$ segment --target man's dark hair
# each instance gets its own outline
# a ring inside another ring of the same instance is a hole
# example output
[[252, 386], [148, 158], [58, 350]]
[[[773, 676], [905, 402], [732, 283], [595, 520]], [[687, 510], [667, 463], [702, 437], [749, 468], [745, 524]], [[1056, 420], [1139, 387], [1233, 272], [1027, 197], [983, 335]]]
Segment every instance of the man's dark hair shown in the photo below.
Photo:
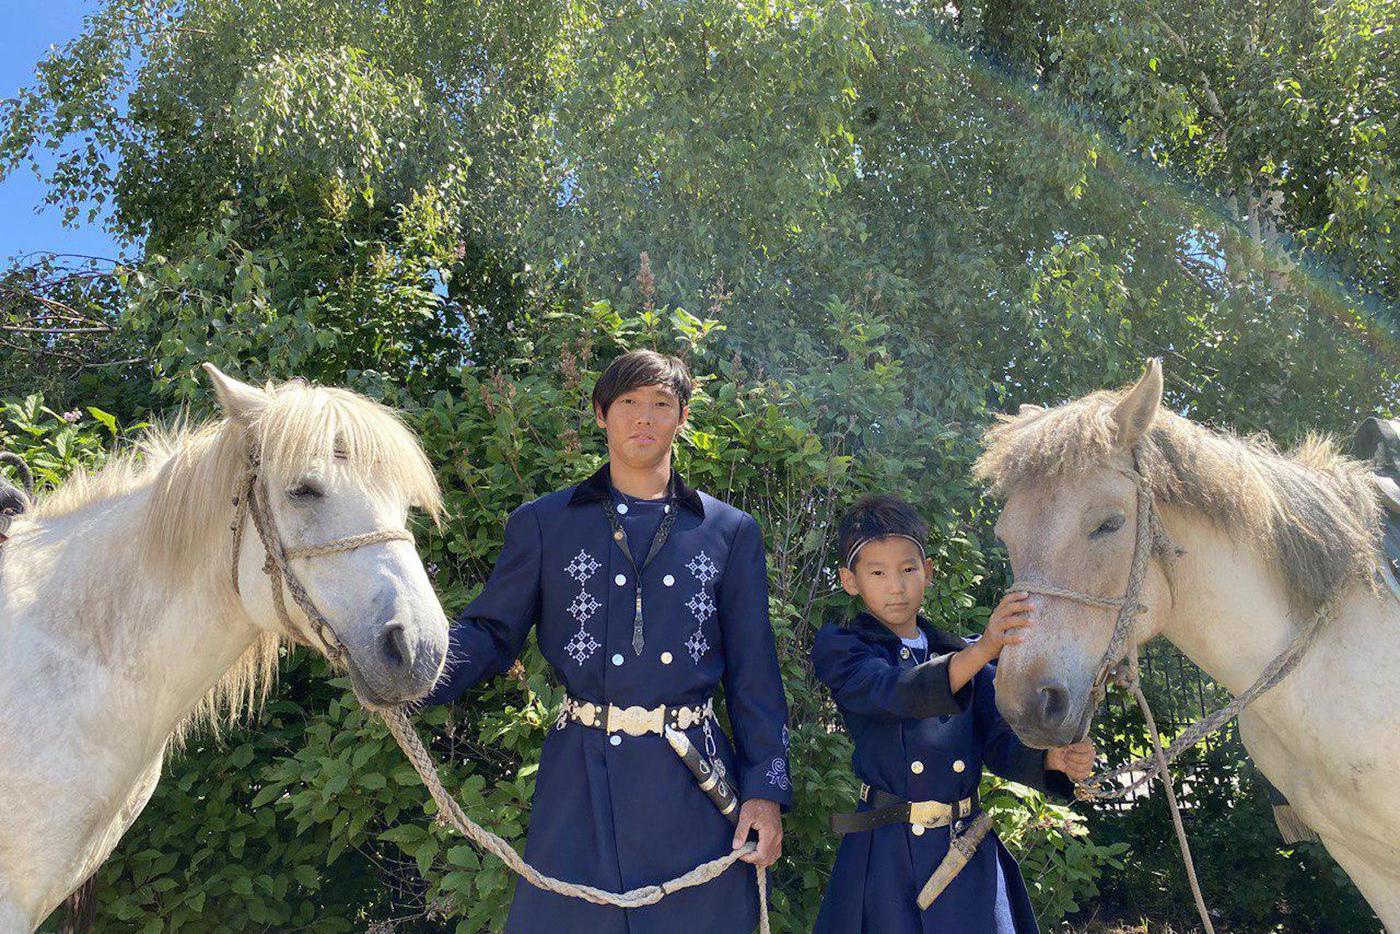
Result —
[[621, 395], [639, 388], [658, 385], [670, 390], [677, 398], [682, 408], [689, 404], [693, 386], [692, 377], [684, 362], [677, 358], [649, 350], [632, 350], [614, 360], [600, 377], [592, 393], [592, 403], [605, 417], [612, 403]]
[[901, 536], [915, 540], [922, 552], [928, 532], [928, 524], [914, 507], [899, 497], [886, 494], [873, 494], [863, 498], [844, 513], [839, 521], [837, 539], [840, 558], [844, 566], [849, 563], [852, 550], [862, 543], [890, 536]]

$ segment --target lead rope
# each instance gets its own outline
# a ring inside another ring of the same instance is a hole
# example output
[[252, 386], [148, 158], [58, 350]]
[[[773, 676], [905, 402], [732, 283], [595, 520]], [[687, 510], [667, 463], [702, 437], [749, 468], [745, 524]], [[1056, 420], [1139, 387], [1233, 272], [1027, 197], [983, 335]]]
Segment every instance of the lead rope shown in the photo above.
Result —
[[1138, 676], [1138, 654], [1134, 649], [1128, 662], [1130, 687], [1147, 724], [1159, 777], [1165, 792], [1173, 825], [1196, 908], [1201, 919], [1205, 934], [1214, 934], [1214, 928], [1207, 909], [1196, 872], [1193, 856], [1185, 831], [1183, 821], [1168, 767], [1168, 760], [1163, 750], [1159, 732]]
[[[435, 764], [401, 707], [379, 712], [389, 730], [421, 778], [439, 809], [439, 821], [449, 824], [537, 888], [594, 903], [623, 908], [638, 908], [656, 903], [668, 894], [711, 881], [758, 847], [751, 841], [723, 856], [700, 865], [676, 879], [616, 893], [547, 876], [525, 862], [507, 841], [471, 820], [444, 787]], [[287, 563], [294, 558], [309, 558], [357, 549], [378, 542], [413, 539], [411, 533], [402, 529], [382, 529], [316, 545], [284, 548], [265, 497], [259, 496], [257, 478], [259, 459], [255, 448], [250, 447], [247, 467], [234, 503], [232, 578], [234, 589], [238, 593], [238, 566], [246, 520], [250, 515], [265, 552], [264, 573], [269, 576], [277, 617], [287, 633], [297, 639], [297, 630], [288, 614], [284, 592], [289, 593], [306, 616], [323, 645], [322, 650], [333, 663], [345, 663], [348, 654], [333, 628], [311, 599]], [[761, 934], [771, 934], [767, 900], [766, 869], [756, 866]]]
[[[739, 849], [702, 864], [681, 876], [661, 883], [642, 886], [619, 893], [557, 879], [541, 872], [526, 862], [507, 841], [473, 821], [450, 795], [442, 783], [434, 762], [401, 707], [380, 712], [388, 728], [423, 781], [439, 810], [438, 821], [454, 828], [482, 848], [496, 856], [509, 868], [537, 888], [565, 896], [578, 898], [597, 904], [623, 908], [639, 908], [656, 903], [669, 894], [706, 883], [718, 877], [743, 856], [756, 850], [756, 844], [749, 842]], [[756, 866], [760, 911], [760, 932], [770, 934], [767, 904], [766, 870]]]

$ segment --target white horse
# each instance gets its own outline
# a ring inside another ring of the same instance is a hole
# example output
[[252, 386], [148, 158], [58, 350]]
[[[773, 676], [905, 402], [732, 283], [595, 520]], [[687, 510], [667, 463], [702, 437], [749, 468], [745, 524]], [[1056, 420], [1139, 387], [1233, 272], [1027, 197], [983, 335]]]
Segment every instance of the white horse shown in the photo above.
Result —
[[[1239, 726], [1251, 757], [1352, 878], [1389, 931], [1400, 931], [1400, 610], [1378, 579], [1378, 500], [1365, 466], [1338, 454], [1329, 442], [1313, 438], [1288, 457], [1265, 442], [1211, 431], [1161, 408], [1162, 372], [1154, 360], [1139, 383], [1124, 393], [1099, 392], [1048, 410], [1029, 406], [988, 431], [978, 471], [1006, 501], [996, 532], [1007, 546], [1015, 579], [1097, 596], [1121, 599], [1127, 586], [1138, 520], [1132, 449], [1170, 541], [1157, 536], [1130, 641], [1139, 644], [1160, 633], [1232, 693], [1245, 690], [1325, 600], [1335, 599], [1336, 613], [1295, 670], [1245, 711]], [[997, 676], [998, 707], [1024, 741], [1041, 747], [1067, 743], [1084, 736], [1094, 712], [1091, 686], [1108, 643], [1117, 610], [1066, 597], [1036, 594], [1028, 639], [1003, 653]]]
[[[344, 660], [360, 702], [377, 708], [420, 698], [438, 678], [447, 648], [446, 618], [405, 528], [410, 506], [438, 515], [441, 501], [433, 472], [417, 440], [390, 410], [354, 393], [296, 382], [260, 390], [227, 377], [206, 363], [226, 418], [203, 427], [154, 435], [142, 458], [127, 452], [96, 473], [75, 478], [15, 522], [0, 552], [0, 933], [29, 933], [104, 861], [148, 801], [159, 778], [163, 758], [193, 724], [231, 720], [258, 707], [275, 672], [280, 641], [287, 637]], [[257, 452], [257, 494], [289, 555], [288, 565], [344, 650], [329, 643], [294, 599], [279, 613], [259, 534], [243, 534], [237, 556], [230, 526], [252, 452]], [[296, 549], [343, 542], [329, 553], [297, 557]]]

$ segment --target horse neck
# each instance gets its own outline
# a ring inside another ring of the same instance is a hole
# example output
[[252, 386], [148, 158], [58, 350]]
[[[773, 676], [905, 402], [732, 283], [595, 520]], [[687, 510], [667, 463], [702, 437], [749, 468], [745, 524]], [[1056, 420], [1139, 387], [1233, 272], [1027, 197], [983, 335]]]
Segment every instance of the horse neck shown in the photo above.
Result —
[[1195, 663], [1234, 694], [1245, 690], [1274, 657], [1284, 651], [1301, 622], [1291, 604], [1286, 586], [1279, 572], [1246, 544], [1232, 540], [1225, 530], [1185, 511], [1164, 509], [1161, 517], [1173, 540], [1186, 551], [1174, 563], [1171, 606], [1162, 618], [1160, 632]]
[[152, 747], [160, 747], [254, 641], [259, 633], [228, 586], [220, 586], [215, 561], [228, 565], [225, 549], [211, 549], [208, 571], [180, 577], [154, 564], [136, 539], [151, 493], [146, 487], [98, 502], [65, 515], [38, 521], [32, 533], [14, 542], [23, 548], [13, 557], [43, 605], [31, 616], [68, 658], [76, 678], [96, 670], [96, 684], [114, 696], [100, 699], [119, 717], [124, 712], [141, 720], [138, 729]]

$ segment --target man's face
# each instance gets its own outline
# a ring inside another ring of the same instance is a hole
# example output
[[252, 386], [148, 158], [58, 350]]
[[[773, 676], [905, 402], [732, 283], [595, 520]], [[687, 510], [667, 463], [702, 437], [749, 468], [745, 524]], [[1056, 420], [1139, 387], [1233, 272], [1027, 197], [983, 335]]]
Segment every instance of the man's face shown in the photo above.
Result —
[[611, 459], [634, 468], [654, 468], [669, 456], [674, 439], [687, 420], [688, 408], [681, 406], [676, 395], [660, 384], [637, 388], [616, 397], [605, 416], [595, 408], [595, 417], [599, 426], [605, 430]]

